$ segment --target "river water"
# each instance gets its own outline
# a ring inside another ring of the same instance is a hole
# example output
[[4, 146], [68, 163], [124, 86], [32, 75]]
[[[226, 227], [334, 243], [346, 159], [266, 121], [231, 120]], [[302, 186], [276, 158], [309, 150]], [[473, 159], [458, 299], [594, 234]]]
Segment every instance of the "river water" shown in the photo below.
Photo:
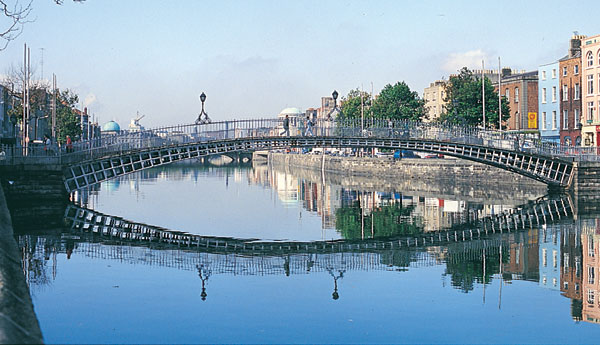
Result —
[[[532, 196], [530, 201], [493, 198], [439, 197], [427, 191], [378, 190], [355, 183], [350, 187], [323, 176], [282, 171], [268, 166], [209, 167], [191, 163], [151, 169], [103, 183], [95, 189], [75, 194], [63, 227], [26, 226], [16, 235], [23, 254], [23, 266], [46, 343], [455, 343], [596, 343], [600, 337], [600, 217], [570, 213], [569, 198]], [[180, 234], [217, 243], [216, 247], [134, 239], [102, 233], [102, 228], [80, 215], [95, 211], [105, 219], [129, 221], [168, 234]], [[561, 204], [559, 213], [539, 214], [538, 223], [517, 231], [490, 231], [485, 236], [472, 236], [480, 223], [497, 215], [535, 208], [542, 201], [546, 209]], [[244, 250], [232, 249], [231, 244], [245, 244]]]

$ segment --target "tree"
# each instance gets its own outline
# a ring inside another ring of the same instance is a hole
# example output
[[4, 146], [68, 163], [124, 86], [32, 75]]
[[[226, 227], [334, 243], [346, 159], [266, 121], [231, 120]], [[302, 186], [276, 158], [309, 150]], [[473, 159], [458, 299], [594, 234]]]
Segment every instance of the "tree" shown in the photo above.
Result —
[[75, 106], [79, 100], [78, 96], [68, 89], [57, 95], [57, 109], [56, 114], [57, 120], [56, 129], [58, 142], [63, 143], [66, 141], [66, 136], [69, 135], [74, 141], [81, 135], [82, 131], [80, 124], [80, 118], [76, 115]]
[[[361, 109], [363, 109], [363, 115], [365, 118], [370, 117], [369, 109], [371, 106], [371, 97], [369, 93], [362, 91], [361, 92], [358, 88], [350, 91], [346, 97], [342, 97], [341, 102], [341, 106], [342, 114], [339, 116], [343, 119], [361, 119]], [[362, 96], [362, 104], [361, 101], [361, 94]]]
[[[34, 20], [29, 18], [33, 8], [32, 6], [33, 0], [22, 2], [18, 0], [0, 0], [0, 12], [9, 22], [0, 26], [0, 46], [0, 51], [4, 50], [10, 42], [17, 38], [21, 33], [25, 24]], [[64, 0], [52, 0], [55, 4], [62, 5]], [[75, 2], [83, 2], [86, 0], [72, 0]]]
[[[463, 67], [456, 76], [451, 76], [445, 87], [446, 98], [445, 113], [440, 117], [440, 121], [442, 121], [470, 126], [479, 126], [483, 124], [482, 80], [474, 75], [468, 68]], [[489, 79], [485, 78], [485, 93], [486, 127], [498, 128], [498, 95]], [[502, 118], [508, 120], [509, 112], [508, 103], [503, 96], [502, 105]]]
[[375, 118], [382, 119], [408, 119], [417, 121], [427, 117], [426, 112], [425, 101], [420, 98], [417, 92], [411, 91], [408, 85], [404, 82], [398, 82], [393, 86], [389, 84], [385, 86], [373, 103], [372, 111]]
[[[403, 207], [397, 204], [383, 206], [373, 209], [370, 215], [362, 216], [363, 210], [361, 209], [359, 201], [355, 201], [352, 205], [340, 207], [336, 212], [336, 228], [340, 233], [344, 239], [381, 238], [386, 238], [407, 235], [416, 235], [424, 233], [422, 224], [413, 224], [400, 221], [406, 217], [411, 215], [414, 209], [414, 205]], [[362, 224], [368, 224], [368, 231], [363, 231]], [[373, 233], [371, 233], [371, 224], [373, 224]]]

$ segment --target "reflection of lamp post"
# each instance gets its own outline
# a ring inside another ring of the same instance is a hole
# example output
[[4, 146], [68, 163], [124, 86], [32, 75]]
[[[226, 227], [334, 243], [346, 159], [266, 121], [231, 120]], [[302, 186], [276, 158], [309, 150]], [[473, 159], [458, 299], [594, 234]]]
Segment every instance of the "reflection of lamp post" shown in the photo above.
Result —
[[205, 285], [208, 280], [211, 273], [212, 272], [203, 265], [197, 265], [198, 273], [202, 283], [202, 291], [200, 295], [203, 302], [204, 301], [205, 301], [207, 297], [206, 289]]
[[331, 268], [329, 268], [328, 271], [330, 274], [334, 279], [334, 291], [332, 294], [332, 299], [337, 300], [339, 299], [339, 296], [337, 284], [337, 280], [343, 278], [344, 270], [340, 270], [339, 273], [340, 274], [336, 276]]
[[206, 112], [205, 113], [204, 107], [204, 103], [206, 99], [206, 96], [204, 92], [201, 92], [203, 93], [199, 96], [202, 104], [202, 107], [201, 112], [195, 122], [197, 124], [206, 124], [211, 123], [211, 120]]

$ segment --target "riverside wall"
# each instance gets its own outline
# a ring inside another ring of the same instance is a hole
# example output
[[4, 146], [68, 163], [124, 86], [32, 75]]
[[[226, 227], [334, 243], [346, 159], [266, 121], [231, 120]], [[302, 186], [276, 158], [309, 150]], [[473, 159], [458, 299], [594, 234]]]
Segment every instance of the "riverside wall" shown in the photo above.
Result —
[[457, 198], [465, 201], [482, 202], [497, 204], [521, 204], [549, 193], [546, 185], [535, 180], [491, 166], [459, 159], [405, 159], [394, 161], [387, 158], [355, 157], [337, 157], [331, 156], [269, 153], [268, 163], [276, 169], [286, 171], [294, 175], [308, 180], [321, 181], [323, 176], [328, 183], [339, 185], [345, 188], [357, 190], [389, 192], [400, 192], [406, 195], [433, 197], [452, 200]]
[[22, 270], [21, 257], [18, 247], [13, 235], [12, 223], [3, 190], [0, 185], [0, 343], [5, 344], [28, 343], [38, 344], [43, 342], [43, 338], [33, 306], [29, 290]]

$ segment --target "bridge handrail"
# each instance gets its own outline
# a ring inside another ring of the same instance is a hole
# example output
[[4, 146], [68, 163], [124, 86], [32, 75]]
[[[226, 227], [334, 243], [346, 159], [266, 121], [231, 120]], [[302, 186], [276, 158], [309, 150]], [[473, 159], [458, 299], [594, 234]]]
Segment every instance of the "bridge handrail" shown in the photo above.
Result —
[[[600, 149], [595, 147], [568, 146], [542, 140], [526, 135], [464, 126], [435, 123], [428, 123], [406, 120], [370, 119], [363, 121], [359, 119], [340, 119], [334, 120], [320, 119], [315, 122], [311, 131], [307, 131], [307, 124], [305, 119], [292, 118], [290, 122], [290, 135], [299, 137], [307, 134], [322, 137], [356, 137], [380, 139], [421, 140], [442, 141], [514, 151], [518, 151], [536, 155], [555, 157], [576, 161], [600, 161]], [[107, 156], [112, 154], [134, 149], [154, 148], [171, 145], [202, 142], [215, 140], [281, 136], [284, 132], [282, 118], [254, 119], [224, 121], [202, 124], [188, 124], [153, 128], [140, 131], [125, 131], [73, 143], [71, 147], [52, 145], [48, 147], [30, 145], [26, 147], [0, 145], [0, 164], [53, 162], [61, 164]]]

